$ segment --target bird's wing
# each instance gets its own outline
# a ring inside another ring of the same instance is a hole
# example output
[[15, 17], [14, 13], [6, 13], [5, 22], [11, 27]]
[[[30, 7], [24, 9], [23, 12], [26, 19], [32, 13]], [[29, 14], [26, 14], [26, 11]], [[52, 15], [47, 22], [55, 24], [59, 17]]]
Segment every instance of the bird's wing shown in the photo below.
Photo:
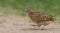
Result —
[[53, 15], [50, 15], [46, 13], [35, 12], [37, 13], [37, 16], [45, 16], [43, 17], [47, 16], [45, 17], [49, 16], [47, 17], [53, 17]]
[[39, 21], [47, 21], [54, 18], [51, 18], [54, 16], [50, 15], [49, 15], [45, 13], [39, 13], [38, 11], [37, 15], [37, 19], [38, 17]]

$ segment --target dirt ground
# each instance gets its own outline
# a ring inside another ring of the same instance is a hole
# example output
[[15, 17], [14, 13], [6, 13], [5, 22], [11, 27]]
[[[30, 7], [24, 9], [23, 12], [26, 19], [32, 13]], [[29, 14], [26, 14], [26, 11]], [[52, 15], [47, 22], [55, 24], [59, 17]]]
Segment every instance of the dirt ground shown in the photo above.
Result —
[[15, 15], [7, 15], [9, 16], [4, 15], [0, 15], [0, 33], [60, 33], [60, 24], [56, 23], [52, 23], [44, 28], [47, 28], [45, 30], [37, 29], [37, 27], [35, 26], [30, 26], [34, 23], [31, 23], [31, 20], [30, 22], [28, 17], [17, 16]]

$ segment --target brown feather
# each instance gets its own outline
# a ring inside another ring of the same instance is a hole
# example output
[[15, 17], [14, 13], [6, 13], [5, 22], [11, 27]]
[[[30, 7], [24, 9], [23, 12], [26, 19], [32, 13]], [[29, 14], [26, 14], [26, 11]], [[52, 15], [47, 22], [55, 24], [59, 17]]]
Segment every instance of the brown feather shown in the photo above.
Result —
[[28, 11], [27, 12], [32, 21], [38, 25], [49, 25], [51, 22], [48, 21], [54, 21], [54, 19], [52, 15], [49, 15], [45, 13], [35, 12], [32, 8], [28, 8], [24, 11]]

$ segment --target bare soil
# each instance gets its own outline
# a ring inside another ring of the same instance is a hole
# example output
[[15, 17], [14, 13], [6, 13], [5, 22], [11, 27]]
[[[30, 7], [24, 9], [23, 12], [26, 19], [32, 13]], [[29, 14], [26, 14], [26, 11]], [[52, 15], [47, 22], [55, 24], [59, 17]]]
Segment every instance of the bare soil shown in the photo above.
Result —
[[37, 27], [35, 26], [31, 26], [31, 25], [35, 24], [31, 22], [28, 17], [19, 16], [15, 15], [0, 15], [0, 33], [60, 33], [60, 24], [58, 23], [52, 23], [44, 28], [47, 28], [45, 30], [37, 29]]

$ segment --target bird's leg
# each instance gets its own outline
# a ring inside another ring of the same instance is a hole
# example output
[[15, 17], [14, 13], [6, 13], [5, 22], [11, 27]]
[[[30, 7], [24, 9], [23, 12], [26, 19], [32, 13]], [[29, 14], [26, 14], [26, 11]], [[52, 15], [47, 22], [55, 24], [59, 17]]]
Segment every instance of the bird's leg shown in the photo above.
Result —
[[40, 26], [38, 24], [34, 24], [31, 26]]
[[37, 25], [31, 25], [34, 26], [39, 26]]
[[40, 26], [42, 25], [37, 25], [33, 27], [36, 29], [40, 29]]

